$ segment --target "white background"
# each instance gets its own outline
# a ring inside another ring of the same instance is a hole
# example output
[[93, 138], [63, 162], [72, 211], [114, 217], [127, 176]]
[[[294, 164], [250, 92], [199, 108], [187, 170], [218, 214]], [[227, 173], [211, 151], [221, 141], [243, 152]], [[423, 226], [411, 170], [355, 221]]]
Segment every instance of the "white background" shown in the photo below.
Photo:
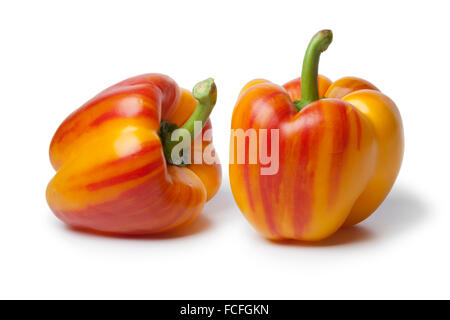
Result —
[[[375, 298], [449, 298], [450, 273], [449, 117], [449, 6], [447, 1], [259, 1], [242, 1], [72, 1], [5, 1], [0, 4], [0, 199], [0, 298]], [[334, 41], [321, 59], [320, 72], [335, 80], [342, 76], [353, 75], [368, 79], [396, 102], [403, 117], [406, 141], [404, 162], [398, 179], [390, 195], [373, 216], [357, 227], [342, 231], [321, 244], [276, 244], [265, 240], [250, 227], [234, 203], [229, 186], [227, 170], [229, 126], [233, 107], [241, 86], [257, 76], [282, 84], [299, 75], [304, 51], [311, 36], [324, 27], [334, 30]], [[191, 88], [196, 82], [210, 76], [215, 77], [219, 92], [218, 102], [212, 116], [215, 144], [224, 165], [223, 184], [217, 196], [207, 205], [198, 221], [172, 238], [162, 237], [132, 239], [110, 238], [71, 231], [55, 218], [46, 204], [45, 189], [53, 174], [48, 158], [48, 147], [55, 129], [67, 115], [101, 90], [123, 79], [146, 72], [161, 72], [171, 76], [183, 87]]]

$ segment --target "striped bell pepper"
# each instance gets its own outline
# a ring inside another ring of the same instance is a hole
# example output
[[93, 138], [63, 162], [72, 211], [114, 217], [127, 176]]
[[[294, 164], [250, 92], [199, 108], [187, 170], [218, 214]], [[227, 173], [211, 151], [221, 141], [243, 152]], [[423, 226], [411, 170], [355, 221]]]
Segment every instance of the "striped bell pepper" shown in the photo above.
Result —
[[[193, 121], [201, 121], [203, 130], [195, 139], [202, 139], [205, 131], [211, 129], [211, 123], [208, 117], [216, 101], [216, 88], [212, 78], [197, 84], [192, 93], [179, 87], [174, 80], [162, 74], [143, 74], [123, 81], [104, 90], [65, 119], [54, 134], [50, 147], [51, 164], [57, 172], [48, 185], [46, 195], [49, 206], [57, 217], [72, 227], [108, 233], [127, 234], [150, 234], [162, 232], [185, 226], [196, 219], [206, 202], [215, 195], [221, 182], [221, 166], [217, 163], [184, 164], [175, 165], [167, 156], [173, 147], [168, 139], [172, 131], [161, 130], [165, 128], [183, 128], [193, 134]], [[211, 141], [201, 141], [201, 148], [214, 152]]]
[[231, 128], [235, 131], [241, 129], [246, 133], [245, 160], [252, 159], [250, 142], [252, 130], [261, 131], [261, 129], [278, 132], [278, 141], [268, 133], [264, 136], [256, 135], [257, 150], [271, 150], [276, 143], [278, 156], [277, 172], [270, 174], [262, 174], [264, 168], [269, 165], [259, 157], [255, 163], [238, 161], [238, 146], [236, 134], [231, 135], [229, 172], [232, 192], [240, 209], [251, 224], [265, 237], [276, 240], [289, 239], [315, 241], [327, 238], [341, 227], [354, 225], [366, 219], [384, 200], [394, 183], [402, 162], [404, 141], [401, 117], [395, 103], [369, 82], [358, 78], [346, 77], [332, 83], [327, 77], [317, 75], [320, 54], [327, 49], [332, 40], [332, 31], [323, 29], [313, 37], [307, 49], [303, 63], [302, 77], [280, 86], [263, 79], [257, 79], [250, 82], [242, 89], [233, 112]]

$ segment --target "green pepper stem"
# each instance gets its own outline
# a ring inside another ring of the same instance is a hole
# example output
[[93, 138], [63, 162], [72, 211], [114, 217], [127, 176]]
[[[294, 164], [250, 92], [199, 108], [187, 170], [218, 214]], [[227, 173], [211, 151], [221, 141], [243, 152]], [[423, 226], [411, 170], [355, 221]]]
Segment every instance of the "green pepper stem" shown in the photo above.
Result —
[[307, 105], [319, 99], [318, 84], [318, 69], [320, 57], [320, 54], [326, 50], [332, 41], [332, 30], [321, 30], [313, 36], [309, 44], [304, 57], [301, 78], [301, 100], [293, 102], [297, 109], [299, 111]]
[[[194, 131], [196, 128], [195, 123], [201, 121], [201, 128], [204, 127], [216, 103], [217, 95], [217, 89], [213, 79], [209, 78], [196, 84], [192, 91], [194, 97], [198, 102], [195, 110], [189, 118], [180, 128], [187, 130], [191, 138], [191, 142], [196, 138], [196, 134], [202, 133]], [[173, 164], [171, 157], [172, 150], [180, 141], [172, 140], [172, 132], [178, 128], [175, 124], [164, 121], [162, 121], [159, 132], [163, 146], [165, 158], [167, 162]], [[182, 166], [186, 164], [178, 164]]]
[[186, 129], [190, 134], [195, 140], [194, 133], [194, 125], [196, 121], [202, 121], [202, 128], [208, 119], [210, 114], [215, 106], [217, 97], [217, 89], [213, 79], [209, 78], [195, 85], [192, 91], [194, 97], [198, 102], [196, 108], [190, 117], [183, 125], [181, 128]]

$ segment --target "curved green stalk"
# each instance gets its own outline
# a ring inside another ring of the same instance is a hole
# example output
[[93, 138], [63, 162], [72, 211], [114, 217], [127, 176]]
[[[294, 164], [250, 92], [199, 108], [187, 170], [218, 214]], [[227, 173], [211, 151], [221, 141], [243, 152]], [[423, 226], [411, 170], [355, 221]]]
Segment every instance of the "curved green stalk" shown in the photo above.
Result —
[[[195, 110], [186, 122], [179, 128], [174, 124], [166, 121], [162, 121], [160, 126], [159, 133], [163, 146], [164, 153], [167, 163], [174, 164], [171, 154], [173, 149], [180, 141], [172, 141], [172, 133], [177, 129], [186, 129], [192, 141], [197, 137], [194, 135], [199, 133], [195, 131], [195, 123], [201, 120], [201, 128], [203, 128], [216, 103], [217, 95], [217, 89], [213, 79], [209, 78], [196, 84], [192, 91], [194, 97], [198, 102]], [[176, 164], [181, 166], [186, 164]]]
[[301, 78], [301, 99], [294, 102], [295, 105], [298, 111], [305, 107], [307, 105], [319, 99], [318, 84], [318, 67], [320, 58], [320, 54], [326, 50], [332, 41], [333, 36], [331, 30], [322, 30], [314, 35], [309, 44], [304, 57]]

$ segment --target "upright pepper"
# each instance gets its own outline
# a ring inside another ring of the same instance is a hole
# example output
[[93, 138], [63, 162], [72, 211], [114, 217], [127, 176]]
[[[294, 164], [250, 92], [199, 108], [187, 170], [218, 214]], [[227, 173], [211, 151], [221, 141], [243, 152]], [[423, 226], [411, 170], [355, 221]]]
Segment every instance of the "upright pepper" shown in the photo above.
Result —
[[[47, 200], [50, 207], [58, 218], [74, 227], [110, 233], [129, 234], [148, 234], [166, 231], [189, 224], [199, 215], [206, 201], [212, 198], [217, 191], [221, 181], [221, 166], [217, 163], [188, 164], [172, 165], [172, 159], [165, 156], [170, 154], [174, 146], [170, 139], [170, 134], [175, 128], [182, 127], [193, 135], [193, 121], [202, 121], [203, 131], [196, 139], [201, 139], [204, 132], [212, 127], [208, 117], [216, 101], [216, 88], [212, 78], [201, 82], [194, 88], [193, 93], [179, 87], [172, 78], [159, 74], [143, 74], [123, 81], [103, 91], [69, 116], [57, 129], [50, 146], [51, 163], [57, 172], [47, 187]], [[214, 151], [212, 143], [202, 140], [202, 150]]]
[[[328, 78], [318, 75], [318, 66], [320, 54], [327, 49], [332, 40], [332, 31], [323, 29], [312, 38], [305, 55], [301, 79], [294, 79], [282, 87], [263, 79], [257, 79], [250, 82], [242, 89], [233, 112], [231, 128], [247, 130], [279, 129], [279, 169], [274, 175], [262, 175], [261, 169], [268, 165], [259, 159], [255, 164], [238, 163], [236, 159], [230, 159], [229, 171], [232, 191], [239, 207], [251, 224], [266, 237], [272, 239], [321, 240], [331, 235], [343, 225], [349, 226], [360, 222], [368, 217], [382, 202], [390, 191], [399, 171], [403, 155], [403, 131], [401, 118], [395, 103], [369, 82], [358, 78], [346, 77], [332, 83]], [[266, 141], [258, 137], [258, 147], [267, 150], [276, 142], [268, 133]], [[230, 154], [236, 155], [238, 145], [232, 140]], [[252, 148], [246, 147], [247, 154]]]

